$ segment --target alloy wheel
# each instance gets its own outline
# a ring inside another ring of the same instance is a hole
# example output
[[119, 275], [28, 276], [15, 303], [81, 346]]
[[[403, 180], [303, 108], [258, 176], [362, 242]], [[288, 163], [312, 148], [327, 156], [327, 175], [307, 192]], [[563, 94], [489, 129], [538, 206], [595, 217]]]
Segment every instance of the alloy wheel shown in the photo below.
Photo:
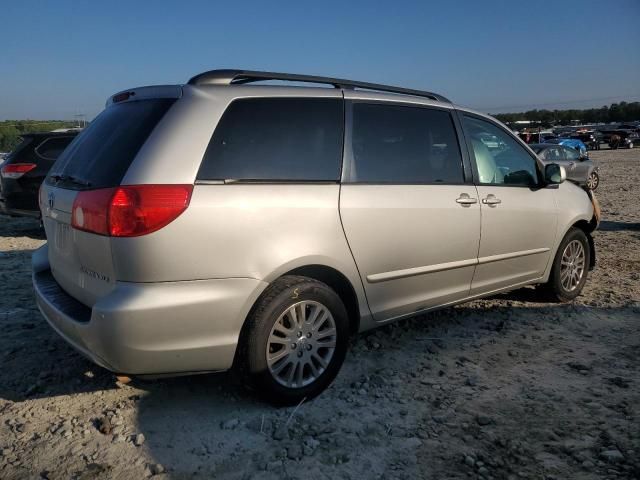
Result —
[[266, 358], [269, 371], [274, 379], [280, 384], [289, 388], [299, 388], [309, 385], [319, 378], [329, 365], [335, 351], [337, 336], [336, 323], [331, 313], [327, 307], [316, 301], [301, 301], [290, 306], [280, 315], [274, 324], [267, 341]]
[[579, 286], [585, 271], [585, 251], [582, 243], [576, 239], [568, 243], [563, 252], [561, 261], [560, 276], [561, 284], [564, 290], [568, 292], [574, 291]]

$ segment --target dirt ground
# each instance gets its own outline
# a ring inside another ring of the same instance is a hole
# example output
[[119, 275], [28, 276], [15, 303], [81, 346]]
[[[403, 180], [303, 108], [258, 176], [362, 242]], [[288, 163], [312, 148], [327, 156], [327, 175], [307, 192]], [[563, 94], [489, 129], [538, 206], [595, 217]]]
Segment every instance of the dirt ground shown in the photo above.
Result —
[[0, 479], [45, 478], [157, 478], [302, 479], [431, 479], [570, 479], [640, 478], [640, 149], [592, 152], [601, 165], [601, 184], [598, 191], [605, 219], [595, 237], [598, 262], [582, 295], [571, 305], [540, 303], [530, 288], [429, 314], [356, 337], [344, 367], [332, 387], [320, 397], [297, 408], [277, 409], [259, 402], [236, 385], [228, 373], [121, 384], [109, 373], [83, 359], [49, 328], [34, 305], [30, 276], [30, 253], [44, 242], [33, 220], [0, 218]]

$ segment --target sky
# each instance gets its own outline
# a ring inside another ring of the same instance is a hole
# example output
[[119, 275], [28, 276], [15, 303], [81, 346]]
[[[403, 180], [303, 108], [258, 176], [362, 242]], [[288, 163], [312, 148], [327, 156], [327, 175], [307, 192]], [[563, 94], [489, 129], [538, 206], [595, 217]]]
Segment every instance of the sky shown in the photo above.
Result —
[[568, 0], [368, 1], [206, 1], [51, 1], [0, 1], [0, 119], [71, 119], [83, 113], [89, 121], [104, 107], [105, 99], [119, 90], [144, 85], [185, 83], [191, 76], [213, 68], [234, 68], [332, 76], [435, 91], [460, 104], [491, 113], [542, 108], [582, 108], [640, 99], [640, 0]]

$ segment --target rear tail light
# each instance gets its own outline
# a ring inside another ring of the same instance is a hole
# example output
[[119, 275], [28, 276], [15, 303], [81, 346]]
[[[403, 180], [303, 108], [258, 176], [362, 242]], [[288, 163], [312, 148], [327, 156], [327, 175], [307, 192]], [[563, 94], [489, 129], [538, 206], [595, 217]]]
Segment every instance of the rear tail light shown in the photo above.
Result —
[[32, 163], [17, 163], [13, 164], [9, 164], [2, 167], [1, 173], [4, 178], [18, 179], [28, 172], [36, 168], [37, 165]]
[[189, 206], [193, 185], [136, 185], [85, 191], [79, 192], [74, 202], [72, 212], [72, 226], [76, 229], [114, 237], [131, 237], [144, 235], [159, 230], [177, 218]]

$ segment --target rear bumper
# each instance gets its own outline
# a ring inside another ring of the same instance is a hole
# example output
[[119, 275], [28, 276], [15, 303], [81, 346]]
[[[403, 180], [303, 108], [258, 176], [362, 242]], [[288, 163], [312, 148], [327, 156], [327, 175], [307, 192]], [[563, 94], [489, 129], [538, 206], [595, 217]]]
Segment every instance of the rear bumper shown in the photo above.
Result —
[[41, 214], [39, 210], [29, 210], [12, 208], [7, 205], [6, 201], [0, 198], [0, 212], [12, 216], [23, 216], [35, 218], [40, 218]]
[[19, 216], [40, 217], [37, 192], [40, 182], [26, 181], [29, 182], [23, 185], [19, 181], [12, 179], [0, 178], [1, 187], [0, 190], [0, 211], [12, 215]]
[[149, 284], [118, 282], [111, 293], [102, 298], [91, 308], [83, 305], [63, 291], [50, 273], [46, 244], [33, 254], [33, 281], [38, 307], [49, 324], [69, 343], [92, 361], [114, 372], [136, 375], [155, 375], [227, 370], [232, 365], [241, 328], [251, 307], [267, 284], [258, 280], [245, 278], [153, 283]]

